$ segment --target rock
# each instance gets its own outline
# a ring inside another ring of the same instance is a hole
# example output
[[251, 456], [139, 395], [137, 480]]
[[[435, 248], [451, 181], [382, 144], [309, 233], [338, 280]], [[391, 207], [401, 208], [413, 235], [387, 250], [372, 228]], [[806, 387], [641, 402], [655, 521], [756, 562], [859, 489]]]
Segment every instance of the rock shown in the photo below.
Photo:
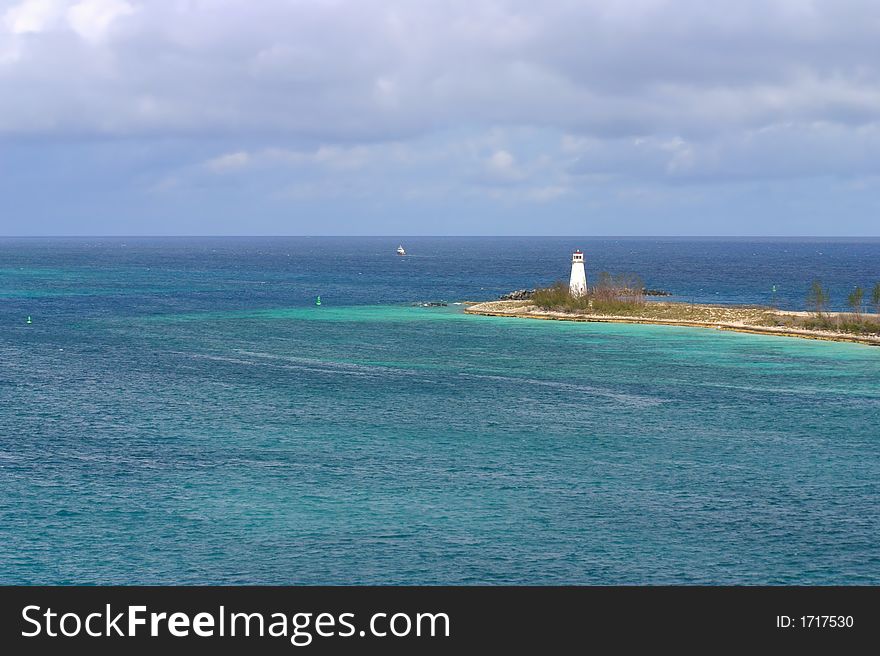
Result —
[[534, 294], [536, 290], [534, 289], [529, 290], [525, 289], [520, 289], [500, 296], [498, 300], [527, 300], [531, 298]]

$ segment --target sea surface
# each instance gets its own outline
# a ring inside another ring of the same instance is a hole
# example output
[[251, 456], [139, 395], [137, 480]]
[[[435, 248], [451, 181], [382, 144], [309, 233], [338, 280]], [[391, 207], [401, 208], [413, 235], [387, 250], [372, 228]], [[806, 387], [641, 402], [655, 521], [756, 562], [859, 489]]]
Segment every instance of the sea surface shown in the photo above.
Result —
[[[757, 240], [566, 238], [376, 238], [0, 239], [0, 583], [463, 584], [880, 584], [880, 347], [675, 327], [554, 322], [464, 315], [458, 301], [494, 299], [500, 293], [566, 278], [573, 248], [586, 251], [588, 277], [602, 270], [638, 273], [648, 287], [670, 290], [676, 299], [803, 308], [810, 281], [821, 279], [839, 308], [851, 286], [880, 282], [880, 240]], [[443, 298], [446, 308], [413, 305]], [[411, 255], [394, 255], [400, 242]]]

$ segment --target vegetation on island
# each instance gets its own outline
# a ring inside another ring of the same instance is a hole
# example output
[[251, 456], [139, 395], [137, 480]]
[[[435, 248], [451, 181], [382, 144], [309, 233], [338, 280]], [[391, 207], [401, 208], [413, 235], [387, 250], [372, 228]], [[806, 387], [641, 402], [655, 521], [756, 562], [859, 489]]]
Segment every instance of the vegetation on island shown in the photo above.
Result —
[[862, 288], [857, 286], [847, 297], [847, 304], [857, 316], [862, 314], [862, 303], [864, 296], [864, 292]]
[[616, 276], [601, 274], [597, 284], [588, 288], [584, 296], [572, 296], [566, 283], [559, 281], [547, 288], [537, 289], [528, 301], [522, 301], [546, 311], [599, 316], [630, 317], [642, 319], [665, 321], [685, 321], [705, 323], [719, 323], [743, 321], [754, 325], [763, 322], [771, 311], [761, 307], [707, 305], [660, 301], [647, 301], [644, 294], [639, 292], [638, 278], [630, 275]]
[[775, 314], [765, 325], [793, 328], [797, 329], [822, 331], [860, 335], [880, 335], [880, 321], [875, 316], [859, 315], [848, 313], [838, 313], [833, 315], [827, 314], [802, 317], [788, 314]]
[[641, 281], [637, 276], [630, 274], [613, 275], [606, 272], [599, 273], [598, 282], [588, 288], [585, 294], [577, 296], [571, 294], [567, 283], [559, 280], [549, 287], [535, 290], [531, 297], [532, 302], [539, 307], [548, 310], [602, 314], [617, 314], [628, 315], [643, 310], [646, 304], [645, 289]]
[[807, 307], [813, 309], [818, 316], [822, 315], [830, 301], [830, 297], [823, 287], [819, 280], [814, 280], [812, 283], [807, 295]]
[[847, 295], [846, 304], [851, 311], [830, 313], [827, 309], [831, 303], [830, 293], [824, 289], [820, 281], [814, 280], [807, 294], [807, 307], [812, 310], [811, 314], [804, 316], [788, 314], [777, 314], [772, 317], [772, 325], [812, 330], [817, 330], [862, 335], [880, 335], [880, 282], [876, 283], [872, 289], [871, 302], [875, 314], [868, 314], [864, 303], [865, 293], [863, 287], [857, 286]]
[[565, 281], [559, 281], [548, 287], [534, 290], [528, 303], [547, 311], [600, 316], [633, 317], [652, 320], [683, 321], [706, 323], [737, 323], [756, 326], [783, 327], [802, 330], [824, 331], [857, 335], [880, 335], [880, 281], [871, 288], [870, 304], [873, 314], [867, 311], [865, 300], [865, 289], [857, 286], [848, 294], [846, 301], [850, 312], [829, 312], [832, 302], [830, 294], [818, 279], [810, 285], [806, 297], [807, 313], [785, 312], [762, 306], [728, 306], [646, 301], [644, 287], [638, 277], [632, 274], [614, 275], [604, 272], [598, 275], [598, 281], [581, 296], [572, 295]]

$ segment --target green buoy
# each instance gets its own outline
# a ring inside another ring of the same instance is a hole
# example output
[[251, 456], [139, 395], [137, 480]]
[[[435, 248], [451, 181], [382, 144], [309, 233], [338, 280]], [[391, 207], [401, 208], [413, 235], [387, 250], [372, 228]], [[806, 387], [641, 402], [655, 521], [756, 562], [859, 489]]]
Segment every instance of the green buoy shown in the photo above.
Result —
[[321, 304], [322, 304], [320, 295], [319, 294], [316, 298], [315, 305], [317, 306], [321, 306]]
[[26, 323], [28, 324], [32, 324], [32, 320], [30, 315], [28, 315], [27, 318]]

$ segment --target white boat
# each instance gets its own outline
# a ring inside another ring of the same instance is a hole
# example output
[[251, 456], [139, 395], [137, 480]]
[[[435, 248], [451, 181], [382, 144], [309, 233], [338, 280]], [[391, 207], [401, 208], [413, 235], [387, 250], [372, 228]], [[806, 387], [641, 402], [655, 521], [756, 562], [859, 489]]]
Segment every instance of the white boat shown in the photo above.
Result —
[[398, 256], [405, 256], [406, 252], [402, 245], [399, 245], [396, 251]]

